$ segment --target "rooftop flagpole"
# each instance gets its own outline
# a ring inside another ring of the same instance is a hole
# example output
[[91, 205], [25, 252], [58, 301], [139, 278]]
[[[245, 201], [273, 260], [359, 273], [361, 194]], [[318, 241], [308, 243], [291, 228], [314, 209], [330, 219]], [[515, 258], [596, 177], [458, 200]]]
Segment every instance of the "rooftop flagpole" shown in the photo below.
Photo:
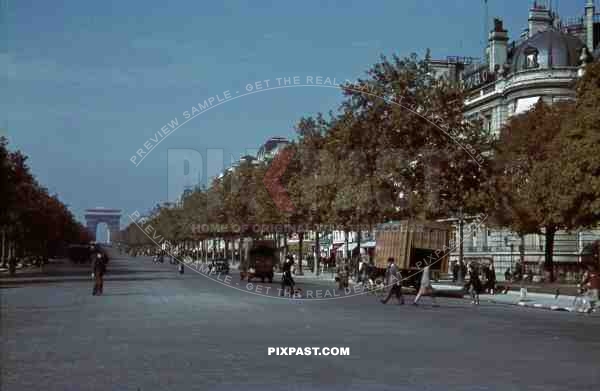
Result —
[[487, 58], [488, 35], [489, 33], [489, 17], [488, 0], [484, 0], [484, 30], [483, 51], [483, 57], [484, 61], [490, 61]]

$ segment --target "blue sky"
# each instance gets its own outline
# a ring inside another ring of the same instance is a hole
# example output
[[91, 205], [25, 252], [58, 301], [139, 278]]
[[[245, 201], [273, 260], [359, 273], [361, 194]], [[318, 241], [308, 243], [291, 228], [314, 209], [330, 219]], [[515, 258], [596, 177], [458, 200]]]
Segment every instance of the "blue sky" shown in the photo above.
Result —
[[[14, 147], [28, 153], [34, 173], [52, 192], [57, 192], [81, 219], [84, 208], [99, 206], [121, 208], [125, 213], [142, 212], [168, 197], [167, 158], [169, 149], [191, 148], [205, 155], [205, 150], [223, 148], [225, 156], [238, 156], [257, 147], [270, 136], [293, 136], [293, 126], [300, 117], [337, 108], [341, 94], [334, 89], [294, 88], [271, 91], [228, 102], [192, 120], [163, 142], [136, 168], [128, 159], [165, 124], [203, 100], [227, 90], [234, 91], [258, 80], [310, 75], [354, 80], [362, 75], [380, 54], [403, 56], [430, 48], [435, 59], [450, 55], [481, 56], [483, 28], [482, 0], [298, 1], [161, 1], [149, 0], [93, 1], [75, 0], [55, 1], [1, 0], [1, 24], [8, 38], [0, 43], [0, 79], [5, 87], [0, 92], [0, 126]], [[501, 16], [514, 39], [526, 25], [530, 0], [490, 0], [490, 17]], [[582, 15], [584, 0], [560, 1], [559, 10], [563, 17]]]

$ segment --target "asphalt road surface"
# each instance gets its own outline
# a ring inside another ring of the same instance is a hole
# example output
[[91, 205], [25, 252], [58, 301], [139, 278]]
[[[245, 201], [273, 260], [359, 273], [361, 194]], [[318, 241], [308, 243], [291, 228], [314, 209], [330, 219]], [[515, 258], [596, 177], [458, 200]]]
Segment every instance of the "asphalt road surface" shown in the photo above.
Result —
[[[600, 387], [600, 317], [539, 310], [487, 303], [475, 308], [465, 299], [439, 299], [440, 308], [433, 308], [425, 297], [421, 307], [380, 304], [375, 297], [365, 295], [299, 302], [276, 297], [278, 284], [274, 283], [269, 297], [249, 293], [235, 273], [229, 283], [216, 282], [188, 269], [184, 275], [178, 274], [174, 265], [152, 263], [149, 258], [112, 259], [102, 297], [91, 296], [92, 284], [87, 265], [76, 271], [72, 269], [45, 281], [1, 285], [1, 390], [22, 390], [341, 390], [545, 390], [591, 390]], [[348, 347], [350, 356], [316, 355], [268, 355], [268, 347]], [[303, 290], [333, 289], [329, 281], [303, 282]]]

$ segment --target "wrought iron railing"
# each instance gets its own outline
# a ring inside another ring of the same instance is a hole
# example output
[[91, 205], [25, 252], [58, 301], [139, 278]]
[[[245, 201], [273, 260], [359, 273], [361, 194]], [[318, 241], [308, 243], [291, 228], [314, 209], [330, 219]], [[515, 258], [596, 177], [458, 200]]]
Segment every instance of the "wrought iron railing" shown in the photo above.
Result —
[[[520, 246], [516, 245], [513, 246], [501, 244], [503, 245], [491, 246], [463, 246], [464, 252], [508, 252], [512, 251], [517, 255], [520, 251]], [[544, 252], [544, 245], [539, 246], [525, 246], [523, 250], [526, 252]], [[458, 251], [458, 248], [454, 251]]]

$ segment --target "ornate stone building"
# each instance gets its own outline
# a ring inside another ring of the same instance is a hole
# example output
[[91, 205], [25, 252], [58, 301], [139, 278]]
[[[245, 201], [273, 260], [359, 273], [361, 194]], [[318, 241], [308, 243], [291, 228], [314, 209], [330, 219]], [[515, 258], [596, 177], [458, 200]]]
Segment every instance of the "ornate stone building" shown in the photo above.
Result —
[[[469, 95], [465, 103], [465, 118], [484, 122], [484, 131], [497, 135], [500, 129], [511, 116], [528, 111], [540, 100], [549, 103], [575, 99], [574, 84], [582, 73], [586, 63], [597, 60], [600, 55], [600, 14], [595, 13], [594, 0], [586, 0], [583, 17], [563, 23], [557, 14], [551, 10], [545, 1], [534, 1], [529, 11], [528, 26], [516, 41], [511, 42], [501, 20], [496, 19], [490, 32], [485, 61], [468, 58], [450, 58], [445, 61], [433, 61], [433, 65], [440, 75], [455, 80], [461, 80], [469, 90]], [[490, 229], [483, 224], [474, 225], [465, 217], [464, 222], [464, 260], [493, 261], [498, 274], [502, 274], [520, 259], [529, 271], [536, 272], [544, 257], [544, 235], [528, 235], [521, 237], [507, 230]], [[574, 264], [579, 260], [587, 245], [594, 240], [600, 239], [600, 230], [557, 233], [554, 249], [558, 272], [561, 277], [567, 279], [573, 278]], [[457, 250], [452, 257], [456, 261], [459, 255]]]

